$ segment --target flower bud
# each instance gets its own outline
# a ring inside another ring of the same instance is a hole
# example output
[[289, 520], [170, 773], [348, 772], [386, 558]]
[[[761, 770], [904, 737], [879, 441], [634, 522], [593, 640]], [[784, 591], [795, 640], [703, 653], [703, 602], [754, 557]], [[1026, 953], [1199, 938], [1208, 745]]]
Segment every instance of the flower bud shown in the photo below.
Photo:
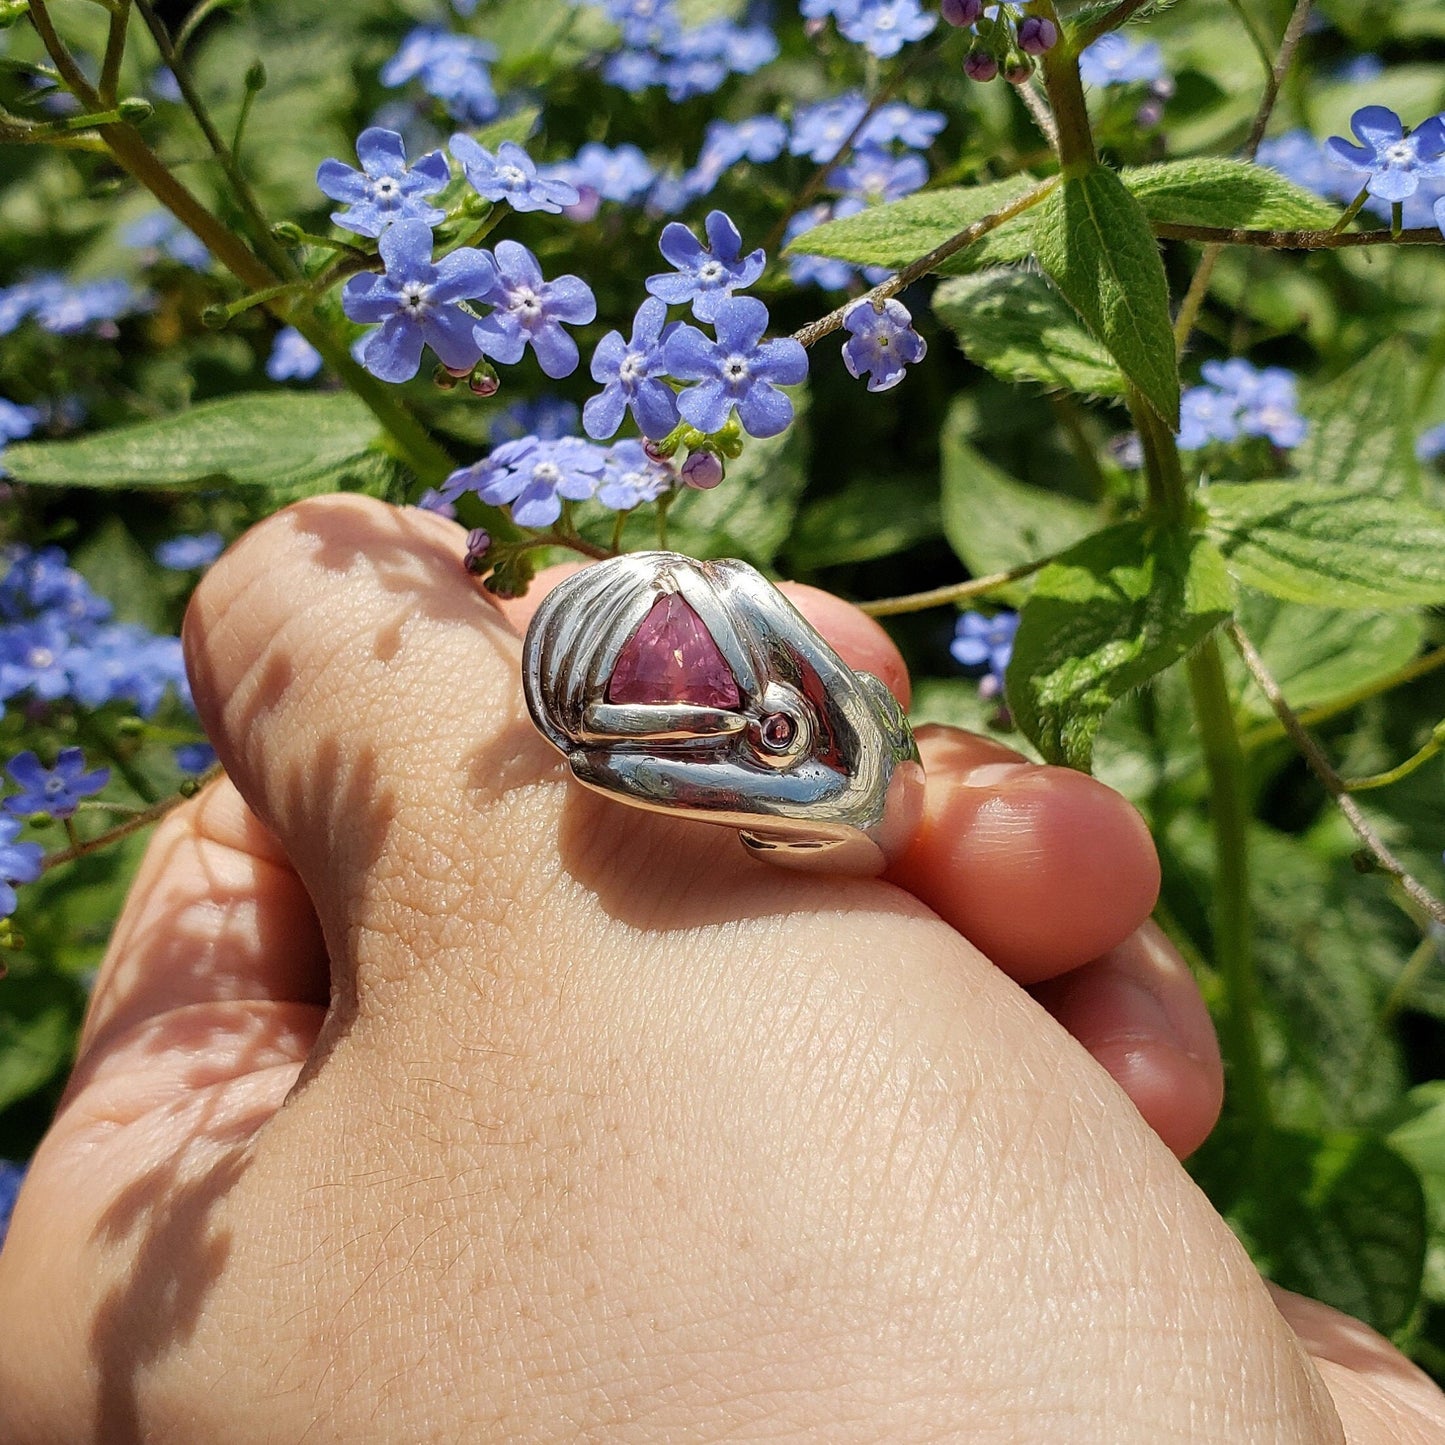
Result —
[[993, 80], [999, 74], [999, 65], [994, 56], [985, 50], [976, 50], [971, 52], [965, 60], [963, 68], [966, 76], [973, 81], [985, 82]]
[[464, 563], [466, 570], [474, 575], [484, 570], [485, 564], [484, 559], [491, 545], [490, 534], [483, 528], [475, 528], [468, 533]]
[[984, 0], [941, 0], [940, 11], [943, 19], [950, 25], [961, 28], [972, 26], [979, 18], [983, 12]]
[[684, 484], [699, 490], [711, 490], [722, 482], [725, 472], [722, 460], [710, 451], [693, 451], [681, 467], [681, 476]]
[[500, 380], [494, 368], [489, 363], [482, 361], [472, 370], [468, 378], [469, 389], [477, 396], [487, 398], [494, 396], [500, 390]]
[[1032, 61], [1025, 55], [1011, 55], [1003, 71], [1004, 79], [1010, 84], [1016, 86], [1027, 84], [1033, 76], [1034, 68]]
[[132, 123], [140, 123], [150, 118], [154, 113], [154, 107], [150, 101], [140, 97], [128, 97], [120, 100], [117, 107], [118, 114], [125, 120]]
[[1059, 37], [1058, 29], [1054, 22], [1048, 18], [1036, 16], [1028, 16], [1020, 24], [1018, 30], [1018, 45], [1025, 54], [1040, 55], [1053, 48]]

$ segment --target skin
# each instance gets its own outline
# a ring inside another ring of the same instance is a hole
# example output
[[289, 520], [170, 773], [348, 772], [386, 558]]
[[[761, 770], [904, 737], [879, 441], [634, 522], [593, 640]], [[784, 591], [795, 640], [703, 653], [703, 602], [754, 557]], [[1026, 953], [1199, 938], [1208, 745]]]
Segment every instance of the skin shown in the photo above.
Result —
[[[637, 813], [578, 790], [524, 715], [516, 629], [536, 599], [499, 609], [462, 572], [463, 533], [435, 516], [338, 496], [295, 506], [248, 533], [201, 582], [184, 633], [199, 708], [229, 775], [159, 827], [98, 979], [72, 1084], [28, 1178], [0, 1264], [0, 1438], [10, 1442], [605, 1440], [1292, 1442], [1416, 1445], [1445, 1431], [1441, 1394], [1382, 1339], [1318, 1304], [1272, 1294], [1175, 1158], [1200, 1143], [1220, 1106], [1220, 1061], [1204, 1009], [1180, 960], [1147, 921], [1159, 877], [1148, 835], [1126, 802], [1081, 775], [1027, 766], [992, 741], [928, 729], [929, 813], [917, 841], [884, 881], [793, 875], [752, 861], [726, 832]], [[793, 594], [845, 657], [906, 693], [902, 664], [879, 628], [838, 601], [801, 588]]]

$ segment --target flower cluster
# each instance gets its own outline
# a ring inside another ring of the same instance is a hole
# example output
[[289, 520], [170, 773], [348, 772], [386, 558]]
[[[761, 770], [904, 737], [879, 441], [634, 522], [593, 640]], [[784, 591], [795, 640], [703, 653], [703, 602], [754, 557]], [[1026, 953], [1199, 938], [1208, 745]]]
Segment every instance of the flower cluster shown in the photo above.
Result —
[[1360, 145], [1335, 136], [1322, 144], [1305, 130], [1295, 130], [1262, 143], [1256, 160], [1276, 170], [1299, 185], [1327, 199], [1350, 205], [1363, 189], [1366, 194], [1365, 209], [1385, 220], [1391, 219], [1395, 205], [1400, 205], [1404, 227], [1438, 226], [1445, 233], [1445, 115], [1432, 116], [1408, 133], [1398, 115], [1384, 106], [1366, 106], [1353, 114], [1350, 126]]
[[[318, 168], [318, 186], [347, 207], [332, 217], [338, 225], [376, 240], [384, 271], [353, 276], [343, 290], [343, 307], [350, 320], [376, 325], [359, 347], [362, 364], [383, 380], [402, 383], [416, 375], [426, 346], [456, 375], [469, 374], [485, 356], [506, 364], [516, 363], [530, 344], [544, 374], [554, 378], [568, 375], [578, 366], [578, 348], [563, 326], [591, 321], [597, 309], [590, 289], [575, 275], [545, 280], [535, 255], [515, 241], [502, 241], [493, 252], [463, 245], [434, 259], [435, 239], [432, 228], [446, 216], [428, 200], [451, 182], [450, 166], [439, 150], [408, 166], [401, 136], [376, 126], [362, 133], [356, 144], [361, 171], [330, 158]], [[494, 204], [504, 200], [513, 210], [558, 212], [579, 200], [578, 191], [569, 182], [542, 175], [521, 147], [505, 141], [495, 155], [461, 133], [452, 138], [451, 150], [476, 194]]]
[[721, 17], [693, 25], [685, 24], [675, 0], [576, 0], [602, 11], [620, 31], [621, 46], [606, 59], [602, 75], [612, 84], [634, 95], [661, 85], [673, 103], [715, 92], [731, 74], [753, 74], [779, 54], [777, 39], [765, 24], [739, 25]]
[[65, 700], [93, 708], [112, 702], [126, 702], [146, 717], [153, 716], [169, 688], [188, 704], [190, 698], [178, 638], [154, 635], [138, 625], [111, 621], [110, 608], [68, 564], [63, 552], [53, 547], [36, 550], [16, 546], [2, 554], [6, 569], [0, 580], [0, 702], [22, 696], [44, 704]]
[[1293, 373], [1278, 367], [1257, 368], [1241, 357], [1222, 362], [1206, 361], [1200, 370], [1205, 383], [1185, 390], [1181, 404], [1181, 426], [1177, 441], [1183, 450], [1198, 450], [1212, 443], [1230, 443], [1242, 437], [1263, 437], [1276, 447], [1287, 450], [1300, 444], [1308, 433], [1308, 422], [1299, 414], [1297, 381]]
[[40, 815], [61, 819], [72, 816], [83, 798], [101, 791], [109, 781], [110, 771], [107, 767], [87, 772], [82, 750], [76, 746], [60, 750], [54, 768], [44, 768], [34, 750], [25, 750], [6, 764], [6, 770], [21, 791], [3, 799], [3, 809], [13, 817], [28, 818]]
[[147, 308], [150, 298], [123, 279], [113, 278], [74, 283], [59, 274], [45, 273], [0, 289], [0, 336], [9, 334], [29, 318], [43, 330], [58, 335], [72, 335], [91, 331], [104, 336], [116, 335], [116, 321]]
[[922, 39], [933, 31], [938, 17], [924, 11], [917, 0], [802, 0], [801, 12], [809, 21], [820, 22], [831, 17], [844, 38], [862, 46], [874, 56], [887, 59], [897, 54], [905, 44]]
[[1138, 104], [1134, 117], [1136, 126], [1147, 128], [1157, 125], [1162, 118], [1165, 104], [1175, 93], [1175, 82], [1167, 70], [1162, 49], [1157, 43], [1134, 38], [1116, 31], [1106, 33], [1082, 51], [1079, 57], [1080, 75], [1085, 84], [1100, 90], [1117, 89], [1133, 93], [1144, 87], [1144, 97]]
[[[441, 500], [452, 503], [469, 491], [490, 505], [509, 507], [514, 522], [530, 528], [548, 528], [560, 518], [563, 503], [595, 500], [612, 510], [625, 511], [660, 497], [681, 484], [678, 474], [669, 463], [653, 459], [638, 440], [626, 440], [606, 448], [574, 437], [547, 438], [529, 434], [502, 442], [482, 461], [452, 473], [439, 493]], [[472, 549], [479, 556], [487, 550], [485, 539]]]
[[986, 4], [984, 0], [942, 0], [941, 13], [949, 24], [972, 33], [971, 47], [964, 64], [965, 75], [976, 81], [990, 81], [1001, 73], [1013, 84], [1025, 83], [1033, 73], [1034, 58], [1051, 50], [1059, 40], [1058, 26], [1049, 18], [1019, 14], [1024, 7], [1019, 3]]
[[412, 29], [379, 73], [382, 84], [393, 89], [415, 81], [426, 94], [440, 102], [454, 120], [465, 123], [483, 123], [496, 115], [499, 107], [488, 66], [498, 57], [493, 46], [473, 37], [456, 34], [440, 27], [425, 25]]

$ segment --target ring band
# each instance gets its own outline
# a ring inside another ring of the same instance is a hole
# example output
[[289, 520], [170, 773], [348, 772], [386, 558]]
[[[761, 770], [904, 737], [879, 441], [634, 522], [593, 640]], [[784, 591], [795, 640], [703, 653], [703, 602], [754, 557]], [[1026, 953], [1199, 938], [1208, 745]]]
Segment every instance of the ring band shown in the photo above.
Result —
[[527, 707], [539, 731], [565, 755], [576, 779], [590, 788], [632, 806], [739, 829], [742, 842], [755, 856], [786, 866], [834, 873], [877, 874], [909, 844], [922, 814], [923, 771], [910, 726], [898, 701], [875, 675], [850, 669], [782, 594], [755, 569], [737, 560], [699, 562], [674, 552], [627, 553], [588, 566], [553, 588], [533, 617], [524, 642], [523, 677]]

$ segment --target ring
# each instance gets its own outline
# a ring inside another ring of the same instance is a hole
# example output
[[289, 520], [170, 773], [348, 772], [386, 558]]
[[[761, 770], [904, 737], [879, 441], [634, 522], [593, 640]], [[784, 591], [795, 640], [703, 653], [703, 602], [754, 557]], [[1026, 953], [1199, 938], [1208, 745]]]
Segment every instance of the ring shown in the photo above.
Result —
[[913, 735], [901, 706], [880, 678], [849, 668], [782, 594], [751, 566], [736, 560], [700, 562], [670, 551], [627, 553], [593, 564], [567, 578], [548, 595], [530, 622], [524, 645], [523, 676], [527, 707], [538, 730], [567, 757], [573, 775], [585, 786], [632, 806], [735, 828], [756, 857], [790, 867], [838, 873], [877, 874], [908, 845], [922, 816], [923, 770]]

